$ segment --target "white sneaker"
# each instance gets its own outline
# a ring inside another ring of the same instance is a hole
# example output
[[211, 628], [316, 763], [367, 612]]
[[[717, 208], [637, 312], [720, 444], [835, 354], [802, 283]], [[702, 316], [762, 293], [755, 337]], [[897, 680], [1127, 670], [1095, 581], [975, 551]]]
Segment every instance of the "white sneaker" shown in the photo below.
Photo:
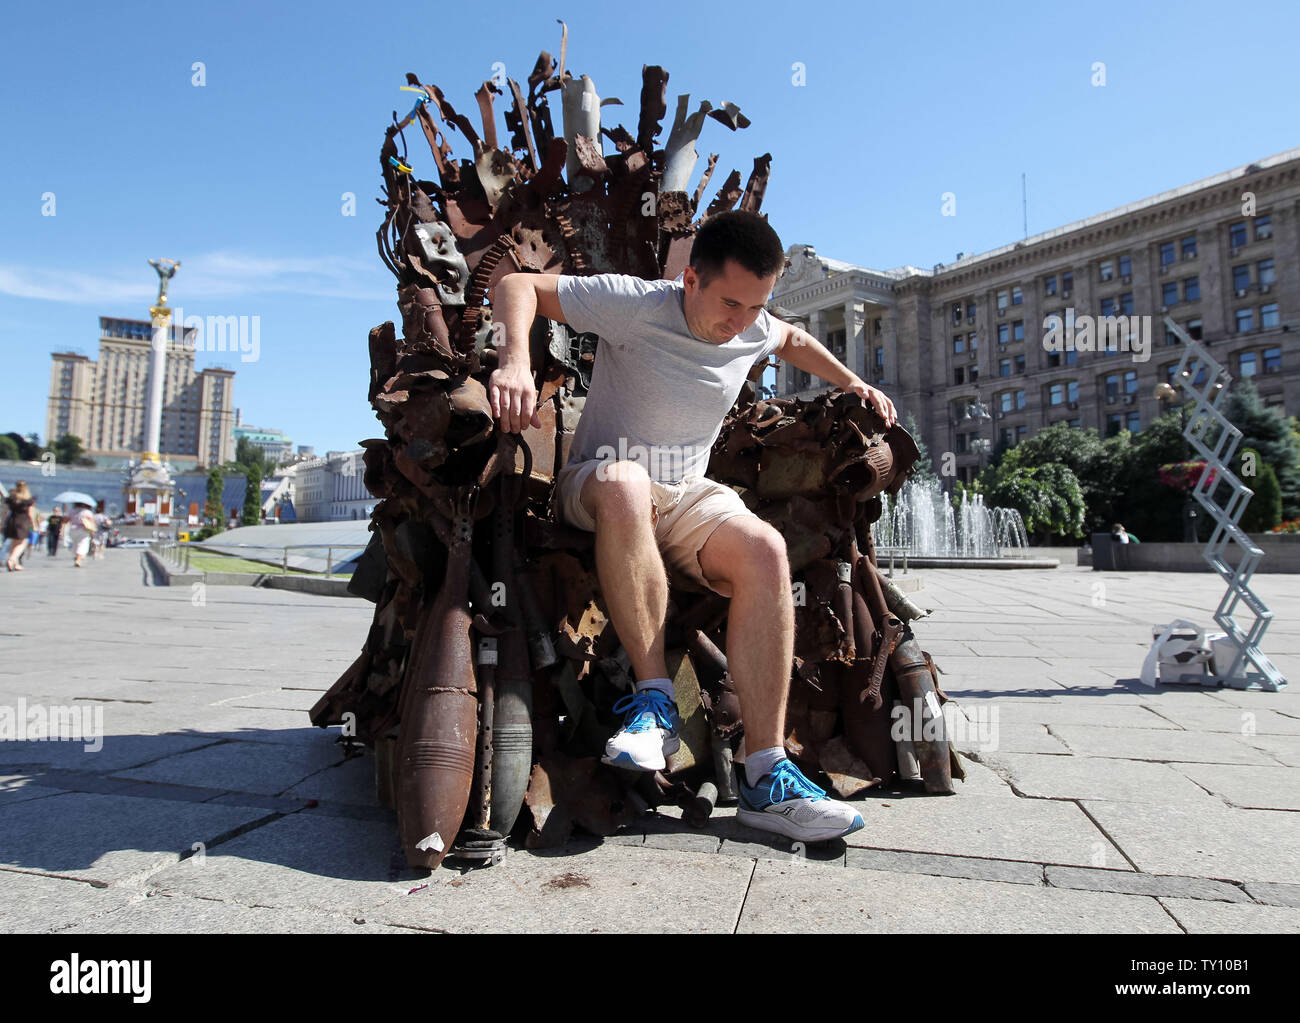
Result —
[[808, 842], [820, 842], [839, 838], [862, 829], [865, 823], [859, 813], [846, 803], [830, 799], [823, 790], [809, 781], [789, 759], [782, 759], [753, 787], [748, 785], [743, 765], [736, 765], [739, 796], [738, 821], [751, 827], [781, 834], [792, 839]]
[[680, 718], [674, 700], [660, 690], [648, 689], [629, 695], [614, 705], [614, 712], [625, 712], [623, 727], [608, 740], [602, 761], [612, 766], [647, 771], [663, 770], [666, 766], [666, 758], [679, 749]]

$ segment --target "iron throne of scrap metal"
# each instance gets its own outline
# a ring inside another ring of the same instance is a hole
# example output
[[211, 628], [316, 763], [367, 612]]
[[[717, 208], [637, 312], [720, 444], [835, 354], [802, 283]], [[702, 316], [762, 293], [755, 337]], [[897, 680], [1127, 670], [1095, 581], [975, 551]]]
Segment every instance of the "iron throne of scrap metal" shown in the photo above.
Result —
[[[1165, 317], [1165, 326], [1182, 341], [1183, 353], [1172, 380], [1196, 404], [1184, 427], [1183, 435], [1207, 463], [1192, 493], [1214, 520], [1215, 527], [1202, 554], [1207, 562], [1227, 583], [1227, 589], [1213, 616], [1234, 650], [1230, 661], [1215, 655], [1218, 682], [1236, 688], [1276, 691], [1286, 686], [1286, 680], [1259, 647], [1274, 614], [1249, 584], [1265, 552], [1240, 528], [1239, 522], [1254, 492], [1229, 468], [1243, 434], [1218, 409], [1232, 379], [1227, 369], [1170, 317]], [[1255, 618], [1246, 628], [1236, 620], [1240, 607]], [[1215, 498], [1226, 491], [1226, 496], [1221, 504]], [[1229, 558], [1230, 546], [1238, 557]]]
[[[629, 773], [599, 763], [605, 741], [619, 726], [611, 707], [633, 682], [595, 575], [591, 534], [568, 529], [552, 516], [551, 493], [583, 406], [600, 340], [539, 316], [529, 338], [541, 426], [506, 435], [493, 424], [485, 383], [498, 358], [490, 304], [494, 286], [508, 273], [621, 274], [672, 279], [685, 267], [698, 223], [729, 208], [760, 210], [771, 156], [758, 157], [744, 189], [735, 170], [704, 208], [701, 204], [718, 158], [713, 155], [691, 192], [696, 141], [709, 117], [736, 131], [749, 125], [737, 107], [679, 98], [666, 145], [659, 146], [668, 75], [662, 67], [644, 66], [636, 131], [602, 126], [603, 103], [589, 77], [572, 74], [544, 51], [526, 84], [484, 82], [476, 93], [480, 126], [456, 111], [439, 88], [406, 75], [413, 106], [387, 128], [379, 159], [384, 185], [379, 255], [396, 277], [402, 333], [389, 321], [371, 330], [369, 398], [385, 436], [364, 441], [365, 485], [376, 498], [371, 541], [349, 586], [377, 605], [361, 654], [310, 712], [319, 727], [345, 723], [348, 740], [374, 747], [378, 799], [397, 811], [401, 842], [410, 865], [434, 868], [451, 852], [470, 861], [498, 862], [513, 831], [533, 847], [563, 844], [575, 828], [610, 836], [653, 806], [676, 802], [695, 825], [735, 794], [730, 762], [744, 731], [725, 656], [728, 601], [676, 579], [669, 593], [668, 660], [683, 721], [681, 747], [656, 774]], [[846, 797], [908, 777], [928, 792], [949, 793], [962, 768], [944, 735], [937, 671], [910, 633], [909, 622], [925, 614], [877, 573], [869, 526], [880, 516], [880, 493], [897, 491], [918, 456], [914, 442], [853, 394], [832, 391], [810, 400], [758, 400], [759, 365], [725, 421], [708, 474], [734, 487], [787, 538], [797, 607], [786, 746], [795, 759]], [[891, 734], [896, 701], [916, 711], [915, 741]], [[416, 157], [406, 149], [408, 127], [423, 134], [429, 153]], [[458, 133], [473, 155], [454, 160], [449, 139]], [[548, 96], [559, 93], [563, 130], [555, 130]], [[506, 133], [499, 135], [493, 103], [504, 95]]]

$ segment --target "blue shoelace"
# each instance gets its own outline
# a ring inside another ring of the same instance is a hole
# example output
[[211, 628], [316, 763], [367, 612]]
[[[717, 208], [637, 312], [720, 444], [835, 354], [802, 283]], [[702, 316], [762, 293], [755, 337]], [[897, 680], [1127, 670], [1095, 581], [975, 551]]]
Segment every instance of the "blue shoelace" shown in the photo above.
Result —
[[826, 797], [826, 792], [808, 780], [789, 759], [785, 759], [778, 762], [771, 773], [772, 781], [769, 791], [769, 798], [772, 804], [777, 804], [792, 798], [808, 797], [815, 800]]
[[672, 719], [675, 708], [673, 700], [660, 690], [650, 689], [633, 693], [616, 703], [612, 708], [615, 713], [628, 712], [624, 724], [625, 730], [633, 733], [646, 731], [657, 725], [671, 732], [674, 727]]

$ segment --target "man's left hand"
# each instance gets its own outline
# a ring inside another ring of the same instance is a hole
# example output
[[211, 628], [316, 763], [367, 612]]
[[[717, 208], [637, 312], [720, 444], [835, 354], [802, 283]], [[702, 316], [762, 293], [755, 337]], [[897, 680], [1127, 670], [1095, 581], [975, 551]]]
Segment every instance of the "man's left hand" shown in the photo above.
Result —
[[893, 427], [897, 422], [897, 412], [893, 403], [883, 392], [859, 379], [855, 378], [851, 383], [845, 386], [844, 390], [857, 394], [866, 400], [880, 415], [884, 419], [886, 427]]

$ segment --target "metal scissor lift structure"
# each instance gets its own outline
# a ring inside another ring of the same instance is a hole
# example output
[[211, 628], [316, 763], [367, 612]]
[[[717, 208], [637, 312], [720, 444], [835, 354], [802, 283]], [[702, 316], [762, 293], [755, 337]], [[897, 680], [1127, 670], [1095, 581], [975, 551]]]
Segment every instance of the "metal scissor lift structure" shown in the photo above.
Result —
[[[1218, 409], [1232, 379], [1226, 368], [1168, 316], [1164, 323], [1183, 343], [1183, 353], [1172, 382], [1197, 404], [1184, 426], [1183, 435], [1207, 463], [1192, 493], [1217, 524], [1202, 555], [1229, 586], [1213, 617], [1237, 650], [1228, 668], [1217, 676], [1220, 683], [1234, 688], [1278, 691], [1288, 682], [1258, 646], [1274, 615], [1248, 585], [1264, 553], [1238, 525], [1253, 492], [1229, 466], [1243, 434]], [[1241, 604], [1254, 616], [1254, 621], [1245, 629], [1235, 619]], [[1224, 554], [1232, 543], [1243, 553], [1236, 567], [1230, 564]], [[1225, 485], [1230, 492], [1222, 506], [1214, 501], [1214, 494]]]

